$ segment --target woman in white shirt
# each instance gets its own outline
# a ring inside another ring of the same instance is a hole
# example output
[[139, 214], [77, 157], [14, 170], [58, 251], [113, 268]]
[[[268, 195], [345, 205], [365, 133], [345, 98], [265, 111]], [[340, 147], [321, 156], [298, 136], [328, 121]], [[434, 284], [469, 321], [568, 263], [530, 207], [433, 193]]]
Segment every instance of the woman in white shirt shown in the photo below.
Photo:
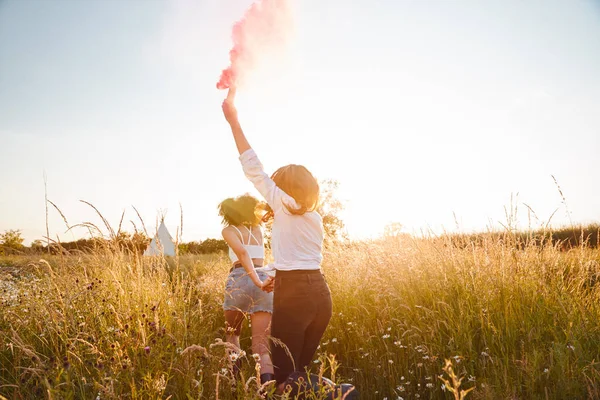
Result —
[[[268, 278], [265, 272], [255, 269], [263, 266], [264, 258], [263, 234], [260, 227], [261, 219], [258, 210], [260, 203], [257, 199], [249, 195], [244, 195], [239, 197], [226, 199], [219, 206], [219, 214], [222, 218], [225, 227], [222, 232], [223, 237], [229, 246], [229, 255], [232, 265], [226, 284], [223, 307], [226, 321], [226, 340], [240, 349], [239, 339], [243, 320], [246, 315], [250, 315], [252, 330], [252, 350], [254, 354], [258, 354], [261, 370], [261, 383], [274, 380], [273, 367], [270, 355], [268, 338], [270, 333], [269, 329], [273, 307], [273, 294], [266, 291], [261, 290], [262, 281]], [[236, 359], [234, 365], [235, 373], [239, 373], [241, 359]]]
[[317, 348], [332, 315], [332, 306], [331, 295], [320, 269], [322, 257], [323, 227], [321, 216], [315, 211], [319, 198], [319, 186], [317, 181], [305, 167], [297, 165], [283, 166], [270, 177], [266, 174], [256, 154], [250, 146], [239, 123], [234, 102], [234, 89], [230, 89], [228, 97], [223, 104], [223, 111], [226, 119], [230, 125], [239, 154], [244, 173], [266, 200], [273, 213], [272, 241], [271, 243], [274, 261], [266, 268], [274, 279], [254, 283], [267, 291], [273, 288], [274, 294], [271, 336], [275, 339], [270, 349], [275, 370], [275, 377], [280, 389], [292, 373], [296, 371], [302, 372], [310, 365]]

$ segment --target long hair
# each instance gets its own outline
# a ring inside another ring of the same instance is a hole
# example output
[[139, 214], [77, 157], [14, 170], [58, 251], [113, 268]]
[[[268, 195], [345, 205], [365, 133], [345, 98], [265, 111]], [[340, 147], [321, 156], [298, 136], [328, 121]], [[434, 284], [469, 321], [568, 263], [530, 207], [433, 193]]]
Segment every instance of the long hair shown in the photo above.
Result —
[[295, 208], [290, 205], [284, 204], [287, 210], [294, 215], [302, 215], [307, 212], [314, 211], [318, 206], [319, 201], [320, 189], [318, 182], [308, 169], [301, 165], [292, 164], [280, 168], [274, 172], [271, 178], [275, 182], [278, 187], [295, 200], [297, 207]]
[[260, 208], [261, 202], [254, 197], [248, 194], [245, 194], [234, 198], [228, 198], [222, 201], [218, 206], [218, 213], [222, 218], [223, 225], [228, 226], [238, 226], [240, 225], [255, 226], [259, 225], [261, 221]]

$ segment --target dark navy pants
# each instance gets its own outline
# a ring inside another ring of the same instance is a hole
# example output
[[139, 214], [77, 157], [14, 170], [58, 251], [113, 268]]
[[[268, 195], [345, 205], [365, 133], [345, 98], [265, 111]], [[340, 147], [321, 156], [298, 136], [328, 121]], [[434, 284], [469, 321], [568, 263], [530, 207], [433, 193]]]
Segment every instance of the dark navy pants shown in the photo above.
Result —
[[285, 381], [290, 374], [295, 371], [303, 372], [310, 364], [332, 315], [332, 303], [330, 290], [320, 270], [294, 270], [292, 271], [277, 271], [274, 284], [273, 311], [271, 327], [271, 335], [274, 339], [271, 344], [272, 359], [275, 370], [275, 378], [278, 384]]

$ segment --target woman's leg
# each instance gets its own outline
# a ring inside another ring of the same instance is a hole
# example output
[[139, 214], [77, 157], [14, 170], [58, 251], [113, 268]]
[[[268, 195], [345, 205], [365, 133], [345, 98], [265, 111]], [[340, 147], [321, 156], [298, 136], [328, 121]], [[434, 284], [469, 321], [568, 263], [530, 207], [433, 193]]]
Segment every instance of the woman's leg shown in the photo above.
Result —
[[302, 371], [309, 366], [315, 354], [324, 333], [328, 325], [332, 315], [332, 302], [330, 293], [326, 283], [323, 281], [316, 284], [314, 296], [312, 300], [315, 301], [317, 310], [315, 317], [305, 331], [303, 346], [299, 359], [299, 364], [297, 370]]
[[304, 344], [304, 337], [306, 329], [313, 319], [315, 314], [314, 303], [310, 301], [310, 289], [305, 275], [296, 275], [294, 279], [288, 280], [276, 277], [275, 284], [271, 333], [272, 340], [271, 351], [275, 372], [275, 378], [278, 384], [284, 382], [291, 373], [298, 370], [300, 358]]
[[[234, 345], [238, 354], [240, 350], [240, 342], [239, 340], [241, 332], [242, 323], [244, 318], [244, 313], [237, 311], [225, 310], [226, 330], [226, 341]], [[233, 372], [236, 377], [240, 374], [241, 370], [241, 359], [237, 359], [233, 364]], [[233, 350], [228, 348], [226, 351], [228, 356], [232, 354]]]
[[226, 341], [235, 345], [239, 350], [240, 346], [239, 339], [241, 332], [242, 323], [244, 319], [244, 315], [242, 312], [233, 310], [225, 310], [226, 330]]
[[269, 341], [271, 318], [271, 313], [265, 312], [256, 312], [251, 315], [252, 331], [252, 352], [259, 355], [260, 359], [261, 374], [273, 374], [274, 370], [269, 349]]

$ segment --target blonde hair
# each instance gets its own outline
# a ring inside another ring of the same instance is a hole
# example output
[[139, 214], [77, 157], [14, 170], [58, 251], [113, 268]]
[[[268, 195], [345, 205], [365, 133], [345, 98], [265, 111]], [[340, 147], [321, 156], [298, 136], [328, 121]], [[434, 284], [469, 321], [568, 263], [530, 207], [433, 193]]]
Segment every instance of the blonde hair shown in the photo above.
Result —
[[271, 178], [279, 188], [294, 199], [298, 207], [294, 209], [292, 206], [284, 204], [288, 211], [294, 215], [302, 215], [307, 212], [314, 211], [318, 206], [319, 201], [320, 189], [318, 182], [308, 169], [301, 165], [292, 164], [280, 168], [274, 172]]
[[261, 217], [260, 213], [262, 208], [259, 200], [248, 194], [247, 194], [233, 198], [227, 198], [218, 205], [219, 216], [221, 216], [223, 224], [227, 226], [237, 226], [242, 225], [255, 226], [259, 225], [261, 221]]

